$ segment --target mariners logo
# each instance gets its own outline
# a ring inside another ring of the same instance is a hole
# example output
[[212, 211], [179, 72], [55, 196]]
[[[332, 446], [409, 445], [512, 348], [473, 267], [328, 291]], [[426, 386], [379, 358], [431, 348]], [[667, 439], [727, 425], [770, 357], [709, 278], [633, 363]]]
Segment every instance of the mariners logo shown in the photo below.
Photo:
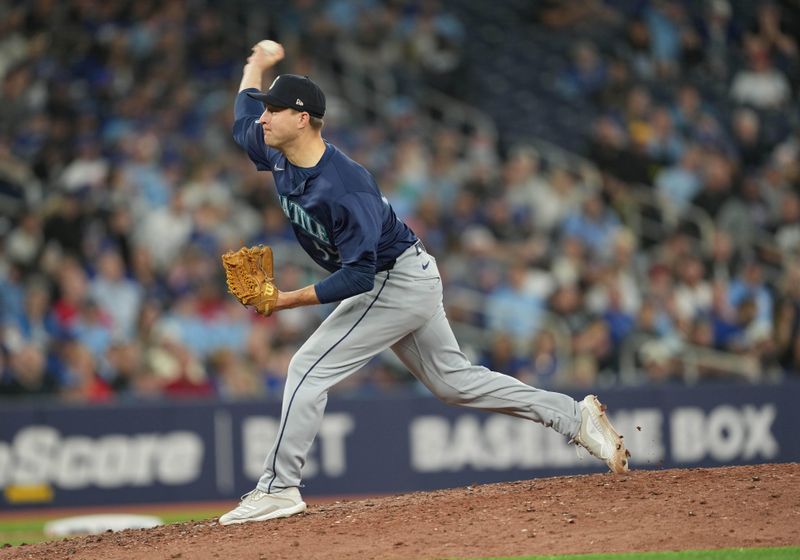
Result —
[[289, 220], [311, 236], [321, 241], [327, 245], [331, 244], [328, 233], [322, 225], [310, 215], [298, 204], [281, 195], [280, 200], [281, 207]]

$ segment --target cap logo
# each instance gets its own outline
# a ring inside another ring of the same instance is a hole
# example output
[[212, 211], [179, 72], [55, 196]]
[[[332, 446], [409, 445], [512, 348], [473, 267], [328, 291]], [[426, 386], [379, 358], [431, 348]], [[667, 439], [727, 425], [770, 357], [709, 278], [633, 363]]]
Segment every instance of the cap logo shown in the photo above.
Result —
[[297, 100], [296, 98], [296, 105], [300, 106], [304, 106], [304, 104], [302, 100], [298, 98]]

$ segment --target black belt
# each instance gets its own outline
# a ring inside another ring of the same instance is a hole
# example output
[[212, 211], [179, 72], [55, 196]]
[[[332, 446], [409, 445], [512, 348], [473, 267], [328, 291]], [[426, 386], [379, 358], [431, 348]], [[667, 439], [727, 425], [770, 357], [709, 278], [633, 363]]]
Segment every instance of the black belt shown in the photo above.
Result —
[[[377, 272], [382, 272], [392, 270], [397, 261], [397, 256], [385, 265], [377, 270]], [[417, 240], [413, 245], [416, 250], [418, 255], [422, 252], [427, 252], [425, 247], [421, 240]]]

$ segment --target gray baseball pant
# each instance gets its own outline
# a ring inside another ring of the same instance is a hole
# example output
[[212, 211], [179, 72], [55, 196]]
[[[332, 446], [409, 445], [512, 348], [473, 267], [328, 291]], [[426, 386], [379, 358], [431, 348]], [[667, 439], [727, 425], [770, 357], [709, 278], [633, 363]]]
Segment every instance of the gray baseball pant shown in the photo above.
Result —
[[271, 492], [300, 485], [302, 469], [311, 445], [320, 427], [330, 388], [358, 370], [381, 351], [391, 348], [416, 378], [445, 403], [477, 408], [529, 419], [547, 426], [568, 437], [575, 437], [580, 427], [579, 403], [567, 395], [533, 388], [510, 376], [471, 364], [460, 350], [445, 314], [442, 299], [442, 286], [436, 262], [418, 243], [405, 251], [397, 260], [392, 270], [376, 273], [374, 289], [342, 301], [295, 354], [290, 363], [283, 397], [281, 420], [277, 438], [265, 461], [264, 473], [257, 484], [260, 491]]

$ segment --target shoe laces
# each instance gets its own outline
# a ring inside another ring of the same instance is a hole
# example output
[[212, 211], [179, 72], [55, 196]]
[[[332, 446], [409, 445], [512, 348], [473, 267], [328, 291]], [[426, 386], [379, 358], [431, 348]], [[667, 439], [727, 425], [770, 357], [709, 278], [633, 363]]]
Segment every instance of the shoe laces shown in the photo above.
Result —
[[583, 460], [584, 456], [584, 452], [591, 454], [585, 446], [581, 442], [578, 436], [576, 436], [569, 441], [570, 444], [574, 446], [574, 450], [576, 454], [576, 456], [579, 460]]
[[249, 498], [253, 500], [257, 500], [267, 494], [256, 487], [255, 489], [241, 496], [240, 501], [243, 502]]

